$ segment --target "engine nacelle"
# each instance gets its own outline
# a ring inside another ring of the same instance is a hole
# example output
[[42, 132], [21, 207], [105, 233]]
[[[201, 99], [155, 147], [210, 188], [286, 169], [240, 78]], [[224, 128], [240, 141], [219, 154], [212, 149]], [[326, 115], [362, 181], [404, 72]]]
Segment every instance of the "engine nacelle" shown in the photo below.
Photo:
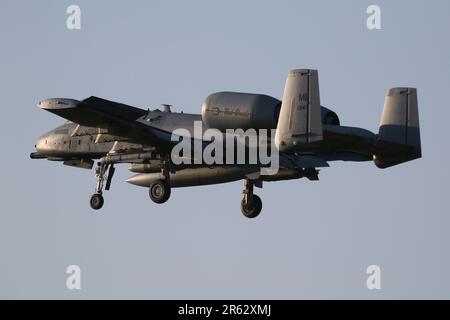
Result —
[[[202, 106], [202, 119], [204, 124], [210, 128], [215, 128], [223, 132], [227, 129], [236, 129], [241, 128], [245, 130], [249, 128], [260, 129], [273, 129], [277, 127], [278, 118], [282, 101], [267, 95], [233, 92], [218, 92], [208, 96]], [[335, 112], [327, 108], [322, 106], [321, 111], [322, 123], [325, 125], [340, 125], [340, 120]]]
[[227, 129], [236, 129], [240, 128], [245, 130], [250, 128], [259, 129], [269, 129], [276, 128], [281, 104], [281, 101], [267, 95], [232, 92], [218, 92], [208, 96], [202, 106], [202, 119], [205, 125], [210, 128], [215, 128], [223, 132]]

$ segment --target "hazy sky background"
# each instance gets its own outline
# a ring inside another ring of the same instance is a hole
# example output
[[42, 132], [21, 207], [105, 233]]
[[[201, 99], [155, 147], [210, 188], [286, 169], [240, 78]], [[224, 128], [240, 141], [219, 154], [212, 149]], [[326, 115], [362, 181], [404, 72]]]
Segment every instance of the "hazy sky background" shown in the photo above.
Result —
[[[270, 298], [450, 298], [450, 219], [448, 206], [450, 115], [448, 97], [450, 82], [450, 1], [166, 1], [0, 1], [0, 83], [2, 119], [1, 127], [0, 298]], [[172, 102], [176, 111], [199, 113], [203, 99], [213, 91], [230, 90], [268, 94], [281, 99], [288, 70], [295, 68], [315, 68], [319, 70], [321, 103], [337, 112], [343, 125], [359, 126], [377, 132], [386, 89], [396, 86], [418, 87], [423, 159], [381, 171], [371, 163], [335, 163], [321, 171], [319, 183], [306, 180], [267, 183], [255, 192], [263, 198], [263, 211], [257, 219], [249, 220], [240, 213], [243, 182], [173, 190], [169, 202], [159, 206], [150, 201], [146, 188], [135, 187], [124, 182], [131, 174], [125, 165], [118, 166], [111, 190], [105, 193], [105, 205], [98, 213], [89, 208], [89, 198], [95, 187], [94, 171], [71, 168], [55, 162], [28, 159], [38, 136], [65, 121], [34, 106], [39, 100], [51, 97], [85, 98], [94, 95], [144, 108]], [[66, 266], [77, 263], [82, 269], [82, 291], [66, 290]], [[66, 7], [72, 3], [81, 6], [82, 23], [80, 32], [66, 29]], [[366, 28], [366, 8], [373, 3], [382, 8], [382, 30], [370, 31]], [[369, 291], [366, 287], [366, 268], [373, 263], [382, 267], [381, 290]]]

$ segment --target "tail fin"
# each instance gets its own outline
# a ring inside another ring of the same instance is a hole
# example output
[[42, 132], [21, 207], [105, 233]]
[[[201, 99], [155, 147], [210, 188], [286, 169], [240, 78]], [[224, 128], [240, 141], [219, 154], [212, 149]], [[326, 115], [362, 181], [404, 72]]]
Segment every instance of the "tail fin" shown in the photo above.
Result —
[[291, 70], [288, 75], [285, 86], [275, 139], [275, 143], [278, 149], [282, 152], [288, 152], [298, 150], [299, 146], [321, 140], [323, 139], [318, 77], [318, 70], [300, 69], [295, 70]]
[[382, 114], [378, 137], [377, 146], [378, 150], [374, 156], [374, 162], [380, 168], [385, 168], [416, 159], [421, 157], [421, 147], [418, 108], [417, 95], [416, 88], [391, 88], [388, 92], [385, 98], [384, 109]]

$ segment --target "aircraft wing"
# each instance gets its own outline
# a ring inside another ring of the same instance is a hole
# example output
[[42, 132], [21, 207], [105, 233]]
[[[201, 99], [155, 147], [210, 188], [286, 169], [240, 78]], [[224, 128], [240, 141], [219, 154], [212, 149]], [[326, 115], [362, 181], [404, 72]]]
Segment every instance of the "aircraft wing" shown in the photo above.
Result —
[[135, 142], [147, 145], [151, 144], [155, 146], [162, 145], [163, 141], [157, 136], [152, 128], [136, 120], [146, 115], [147, 111], [142, 109], [123, 104], [92, 96], [81, 101], [69, 99], [48, 99], [43, 101], [38, 104], [39, 107], [66, 119], [84, 126], [95, 127], [107, 130], [108, 133], [127, 138]]

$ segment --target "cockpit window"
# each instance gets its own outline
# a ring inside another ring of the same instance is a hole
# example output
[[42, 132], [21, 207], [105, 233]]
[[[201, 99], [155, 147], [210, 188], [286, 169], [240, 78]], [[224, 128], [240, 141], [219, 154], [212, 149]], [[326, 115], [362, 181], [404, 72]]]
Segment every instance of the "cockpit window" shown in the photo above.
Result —
[[54, 134], [68, 134], [69, 130], [66, 128], [64, 129], [58, 129], [54, 130]]
[[155, 117], [147, 117], [146, 121], [151, 122], [155, 122], [161, 120], [162, 117], [159, 115]]

